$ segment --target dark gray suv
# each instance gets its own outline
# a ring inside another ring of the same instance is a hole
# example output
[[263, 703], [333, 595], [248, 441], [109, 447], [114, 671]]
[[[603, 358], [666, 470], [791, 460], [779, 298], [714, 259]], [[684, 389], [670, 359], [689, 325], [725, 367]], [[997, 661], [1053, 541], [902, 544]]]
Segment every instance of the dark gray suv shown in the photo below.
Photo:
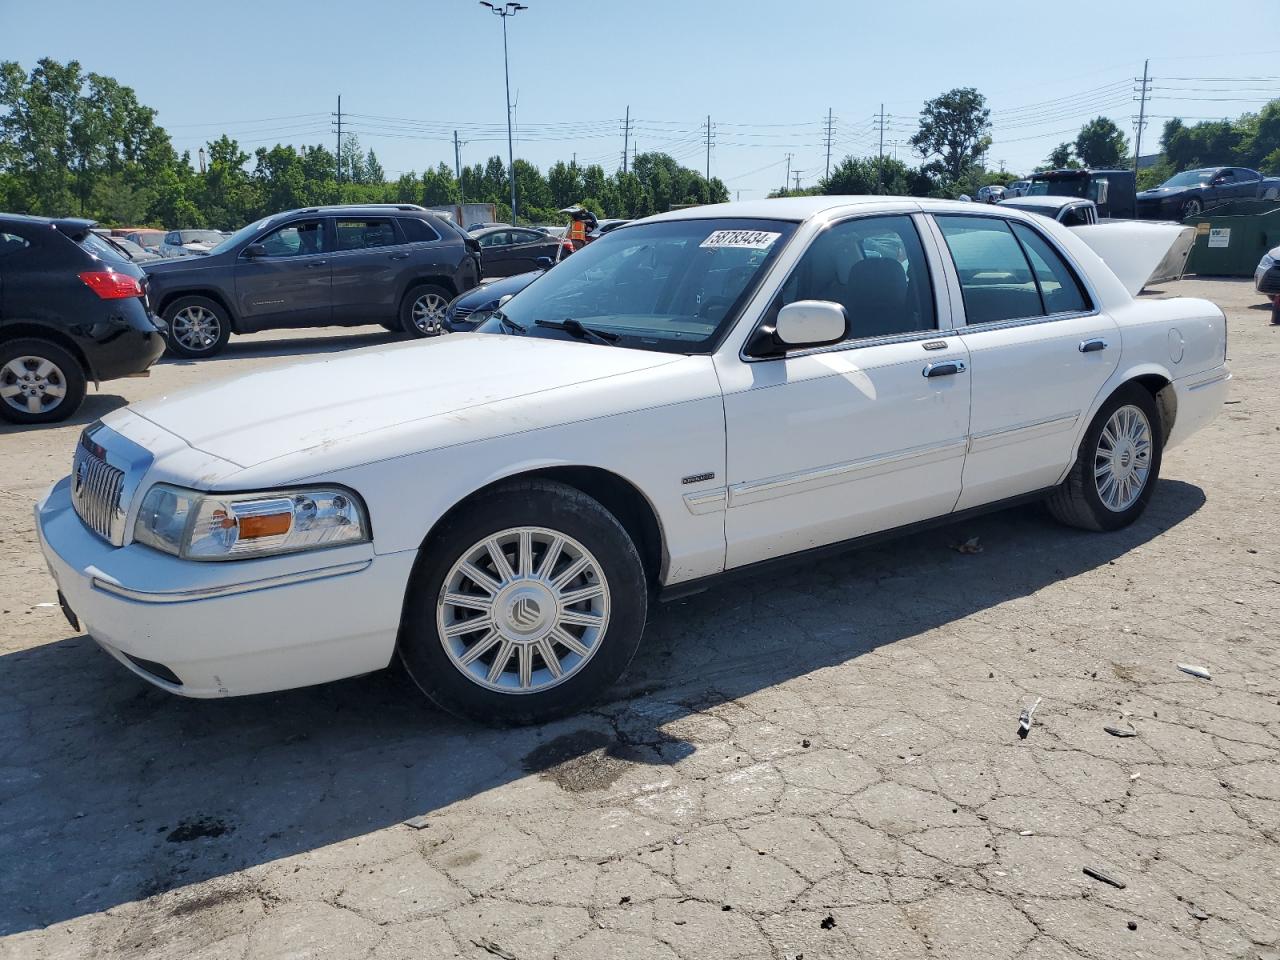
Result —
[[168, 349], [175, 355], [192, 358], [210, 356], [222, 350], [231, 334], [271, 329], [376, 323], [417, 336], [437, 335], [448, 301], [478, 284], [482, 274], [479, 243], [449, 221], [414, 205], [319, 206], [277, 214], [245, 227], [206, 253], [145, 264], [152, 307], [168, 322]]

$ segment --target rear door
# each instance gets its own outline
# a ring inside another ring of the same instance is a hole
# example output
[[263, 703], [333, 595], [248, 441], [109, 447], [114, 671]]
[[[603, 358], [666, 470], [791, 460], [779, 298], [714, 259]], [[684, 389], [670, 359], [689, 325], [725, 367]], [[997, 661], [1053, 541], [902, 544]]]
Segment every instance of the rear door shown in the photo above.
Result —
[[391, 217], [337, 217], [333, 220], [335, 231], [335, 249], [331, 258], [333, 323], [353, 325], [386, 321], [396, 316], [400, 288], [397, 281], [411, 255], [403, 234]]
[[500, 278], [523, 272], [513, 267], [514, 249], [510, 230], [496, 230], [482, 235], [478, 238], [482, 251], [483, 273], [486, 278]]
[[268, 232], [253, 242], [265, 247], [265, 256], [249, 257], [242, 251], [236, 260], [235, 271], [236, 304], [240, 326], [246, 330], [287, 327], [323, 326], [331, 323], [331, 272], [332, 228], [325, 218], [317, 217], [292, 221]]
[[509, 257], [512, 275], [537, 269], [537, 258], [554, 255], [555, 242], [545, 234], [537, 231], [518, 229], [514, 229], [510, 231], [512, 242]]
[[1055, 485], [1074, 459], [1074, 437], [1095, 396], [1118, 363], [1121, 344], [1115, 322], [1099, 309], [1066, 256], [1041, 232], [1018, 220], [965, 214], [934, 217], [960, 288], [964, 315], [961, 337], [970, 356], [972, 400], [969, 448], [958, 509], [989, 503]]

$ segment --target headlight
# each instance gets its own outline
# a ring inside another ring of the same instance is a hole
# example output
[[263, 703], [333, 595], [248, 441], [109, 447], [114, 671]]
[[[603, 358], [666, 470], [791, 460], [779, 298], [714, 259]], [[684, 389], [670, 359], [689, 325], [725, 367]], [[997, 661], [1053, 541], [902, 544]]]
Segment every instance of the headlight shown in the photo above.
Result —
[[367, 515], [355, 495], [346, 490], [331, 488], [310, 488], [268, 493], [228, 494], [204, 493], [159, 483], [148, 490], [135, 523], [134, 539], [164, 552], [192, 560], [226, 560], [296, 552], [369, 540]]

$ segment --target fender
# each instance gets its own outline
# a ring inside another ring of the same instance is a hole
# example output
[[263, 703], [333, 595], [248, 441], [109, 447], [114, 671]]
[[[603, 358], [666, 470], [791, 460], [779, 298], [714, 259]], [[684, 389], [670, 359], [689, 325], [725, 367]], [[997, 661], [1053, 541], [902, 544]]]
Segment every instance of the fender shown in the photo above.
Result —
[[1071, 461], [1058, 479], [1059, 484], [1066, 478], [1079, 454], [1079, 448], [1085, 433], [1105, 401], [1123, 385], [1143, 377], [1152, 376], [1158, 377], [1166, 384], [1171, 383], [1173, 378], [1168, 368], [1161, 364], [1152, 362], [1142, 362], [1119, 366], [1098, 391], [1087, 410], [1078, 423], [1076, 435], [1073, 442], [1073, 455]]

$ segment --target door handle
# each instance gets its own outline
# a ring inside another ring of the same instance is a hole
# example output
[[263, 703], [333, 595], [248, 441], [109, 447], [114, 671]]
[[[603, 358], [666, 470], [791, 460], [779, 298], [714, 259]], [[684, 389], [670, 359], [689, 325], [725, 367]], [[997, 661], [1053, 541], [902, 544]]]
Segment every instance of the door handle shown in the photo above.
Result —
[[958, 360], [949, 360], [936, 363], [931, 363], [925, 366], [922, 372], [924, 377], [929, 378], [954, 375], [964, 372], [966, 368], [965, 362]]
[[1097, 352], [1106, 349], [1108, 345], [1104, 339], [1098, 338], [1083, 341], [1079, 344], [1078, 348], [1081, 353]]
[[389, 259], [394, 260], [403, 260], [408, 258], [409, 254], [405, 252], [400, 252], [398, 253], [394, 253], [389, 256]]
[[308, 268], [315, 268], [327, 265], [327, 261], [323, 260], [316, 261], [312, 261], [308, 263]]

